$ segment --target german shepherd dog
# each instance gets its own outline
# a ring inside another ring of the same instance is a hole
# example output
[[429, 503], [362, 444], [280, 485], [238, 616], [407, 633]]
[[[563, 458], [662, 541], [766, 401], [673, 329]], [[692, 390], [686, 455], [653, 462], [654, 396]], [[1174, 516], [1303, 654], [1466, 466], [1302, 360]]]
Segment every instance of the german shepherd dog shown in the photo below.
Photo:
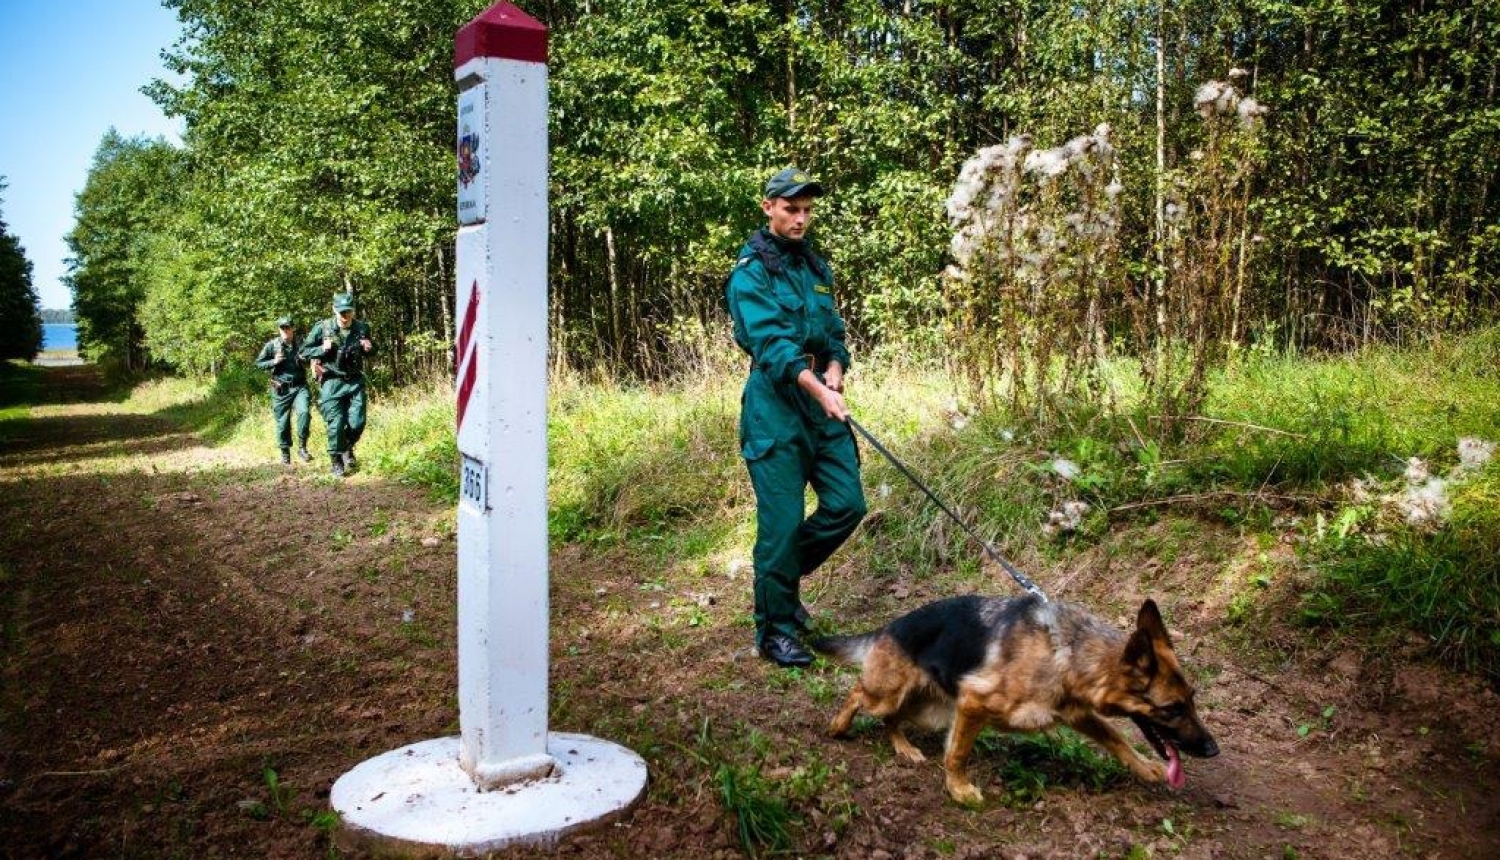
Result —
[[[1072, 603], [1044, 602], [1037, 597], [991, 598], [973, 595], [949, 598], [923, 606], [874, 632], [813, 640], [811, 648], [847, 663], [862, 663], [862, 675], [828, 729], [830, 736], [844, 737], [859, 710], [882, 719], [896, 753], [915, 763], [926, 759], [905, 735], [906, 725], [948, 730], [943, 759], [946, 789], [959, 804], [978, 804], [984, 797], [966, 774], [966, 761], [981, 730], [990, 722], [1007, 731], [1043, 731], [1061, 722], [1101, 745], [1140, 779], [1181, 788], [1186, 782], [1178, 752], [1207, 758], [1218, 754], [1217, 743], [1195, 713], [1194, 691], [1182, 673], [1157, 606], [1148, 598], [1140, 608], [1135, 631], [1127, 636]], [[1165, 763], [1144, 759], [1103, 717], [1129, 717]]]

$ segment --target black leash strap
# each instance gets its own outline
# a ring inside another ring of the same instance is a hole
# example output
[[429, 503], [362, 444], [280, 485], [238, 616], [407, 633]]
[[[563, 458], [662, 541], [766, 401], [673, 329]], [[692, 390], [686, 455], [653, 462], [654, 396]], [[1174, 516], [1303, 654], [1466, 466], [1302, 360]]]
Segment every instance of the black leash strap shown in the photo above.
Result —
[[847, 419], [848, 424], [854, 429], [946, 514], [983, 548], [985, 552], [1005, 570], [1022, 588], [1046, 602], [1048, 598], [1036, 584], [1012, 565], [983, 539], [951, 509], [904, 464], [850, 415]]

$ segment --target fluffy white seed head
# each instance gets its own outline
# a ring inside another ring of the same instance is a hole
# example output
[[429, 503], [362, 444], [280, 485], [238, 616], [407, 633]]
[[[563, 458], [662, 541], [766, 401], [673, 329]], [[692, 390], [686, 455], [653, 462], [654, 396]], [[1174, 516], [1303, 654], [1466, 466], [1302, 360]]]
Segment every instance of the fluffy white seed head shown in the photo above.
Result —
[[1237, 112], [1242, 126], [1247, 129], [1252, 128], [1270, 110], [1252, 97], [1247, 97], [1240, 100], [1237, 106]]
[[1051, 178], [1061, 175], [1068, 169], [1070, 162], [1067, 147], [1057, 147], [1052, 149], [1031, 151], [1024, 161], [1024, 168], [1026, 172], [1039, 174], [1044, 177]]
[[1195, 93], [1194, 102], [1195, 108], [1205, 120], [1217, 115], [1227, 115], [1235, 112], [1239, 99], [1239, 93], [1230, 83], [1219, 81], [1208, 81], [1201, 85]]

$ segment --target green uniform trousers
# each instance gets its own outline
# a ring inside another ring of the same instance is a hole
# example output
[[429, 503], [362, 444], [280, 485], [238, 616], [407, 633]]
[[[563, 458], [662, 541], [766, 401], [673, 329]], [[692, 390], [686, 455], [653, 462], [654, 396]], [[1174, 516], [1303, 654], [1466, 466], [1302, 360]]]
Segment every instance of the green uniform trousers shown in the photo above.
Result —
[[328, 452], [330, 457], [351, 451], [362, 435], [366, 421], [366, 398], [364, 378], [351, 379], [328, 376], [321, 381], [319, 408], [326, 427]]
[[305, 448], [309, 434], [310, 416], [310, 395], [306, 384], [284, 384], [281, 393], [271, 393], [272, 409], [276, 427], [278, 445], [283, 450], [290, 450], [292, 443], [292, 425], [294, 417], [296, 424], [296, 437], [299, 447]]
[[[772, 632], [797, 638], [794, 615], [800, 604], [800, 580], [816, 569], [848, 538], [868, 511], [860, 479], [858, 453], [850, 426], [826, 417], [811, 399], [787, 386], [776, 386], [758, 371], [753, 371], [746, 386], [741, 419], [742, 450], [757, 500], [757, 536], [753, 552], [754, 576], [754, 610], [757, 646]], [[818, 500], [813, 515], [805, 517], [805, 490], [810, 484]]]

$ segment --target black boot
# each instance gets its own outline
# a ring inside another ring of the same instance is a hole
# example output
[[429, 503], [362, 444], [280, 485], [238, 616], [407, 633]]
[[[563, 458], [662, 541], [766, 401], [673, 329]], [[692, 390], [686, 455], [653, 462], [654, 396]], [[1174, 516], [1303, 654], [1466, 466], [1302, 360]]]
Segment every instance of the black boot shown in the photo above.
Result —
[[283, 465], [290, 465], [290, 448], [280, 448], [280, 460]]
[[806, 667], [814, 661], [812, 655], [794, 638], [781, 634], [772, 633], [766, 636], [759, 649], [762, 656], [783, 668]]
[[359, 466], [352, 447], [348, 451], [344, 452], [342, 456], [345, 469], [349, 471], [354, 470]]
[[305, 440], [298, 449], [298, 456], [302, 462], [311, 462], [312, 457], [307, 449]]
[[336, 453], [331, 455], [331, 473], [336, 477], [344, 478], [345, 470], [343, 459], [340, 454]]

